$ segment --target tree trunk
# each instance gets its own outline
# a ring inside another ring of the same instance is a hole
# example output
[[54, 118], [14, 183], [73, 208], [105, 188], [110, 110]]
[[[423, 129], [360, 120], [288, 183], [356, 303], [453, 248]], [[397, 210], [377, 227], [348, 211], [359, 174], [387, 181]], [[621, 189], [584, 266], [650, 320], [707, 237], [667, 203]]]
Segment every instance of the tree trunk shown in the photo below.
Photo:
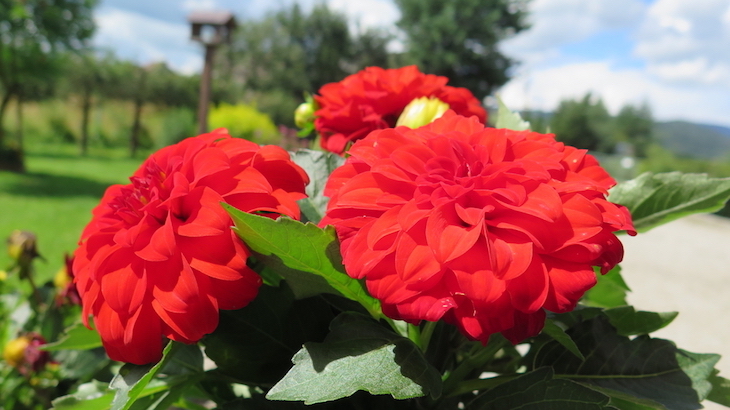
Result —
[[19, 94], [16, 99], [16, 139], [19, 149], [22, 153], [23, 147], [23, 110], [22, 112], [23, 104], [22, 96], [23, 95]]
[[132, 158], [134, 158], [139, 147], [139, 142], [141, 127], [141, 118], [143, 106], [145, 101], [146, 87], [146, 72], [142, 67], [139, 70], [138, 84], [136, 96], [134, 100], [134, 115], [133, 124], [130, 137], [130, 154]]
[[88, 152], [88, 142], [89, 136], [88, 131], [90, 112], [91, 108], [92, 98], [91, 88], [87, 87], [84, 91], [82, 98], [82, 115], [81, 124], [80, 147], [80, 152], [82, 156], [86, 156]]
[[132, 129], [130, 137], [130, 154], [132, 158], [134, 158], [139, 147], [139, 136], [141, 128], [141, 120], [142, 110], [144, 102], [142, 98], [135, 99], [134, 117]]
[[6, 111], [9, 102], [12, 96], [12, 91], [7, 91], [4, 95], [0, 104], [0, 148], [1, 150], [4, 146], [5, 131], [4, 124], [4, 115]]

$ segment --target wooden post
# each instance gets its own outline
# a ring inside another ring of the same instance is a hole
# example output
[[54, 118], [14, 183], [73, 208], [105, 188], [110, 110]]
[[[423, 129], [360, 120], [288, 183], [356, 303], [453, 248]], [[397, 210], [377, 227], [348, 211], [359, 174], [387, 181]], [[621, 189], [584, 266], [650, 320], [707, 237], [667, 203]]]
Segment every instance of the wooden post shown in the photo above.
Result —
[[203, 71], [201, 77], [198, 113], [198, 134], [208, 133], [207, 116], [208, 118], [208, 109], [211, 97], [212, 79], [212, 68], [216, 45], [214, 44], [206, 44], [205, 49], [205, 58]]

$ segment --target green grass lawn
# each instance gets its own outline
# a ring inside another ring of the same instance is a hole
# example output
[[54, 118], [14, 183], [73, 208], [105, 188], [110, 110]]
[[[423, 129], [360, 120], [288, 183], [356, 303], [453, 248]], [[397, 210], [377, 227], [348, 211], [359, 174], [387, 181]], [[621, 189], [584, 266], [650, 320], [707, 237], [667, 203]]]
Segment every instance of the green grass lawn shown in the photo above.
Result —
[[[14, 229], [34, 231], [38, 238], [38, 249], [45, 261], [36, 261], [37, 280], [39, 284], [51, 278], [62, 265], [64, 252], [73, 252], [81, 232], [90, 219], [92, 208], [96, 206], [105, 189], [111, 184], [128, 182], [128, 178], [144, 159], [129, 159], [126, 149], [92, 149], [88, 157], [79, 157], [77, 146], [60, 144], [38, 144], [26, 148], [26, 173], [22, 174], [0, 171], [0, 240], [4, 248], [5, 240]], [[4, 249], [0, 253], [0, 269], [4, 269], [11, 263]]]

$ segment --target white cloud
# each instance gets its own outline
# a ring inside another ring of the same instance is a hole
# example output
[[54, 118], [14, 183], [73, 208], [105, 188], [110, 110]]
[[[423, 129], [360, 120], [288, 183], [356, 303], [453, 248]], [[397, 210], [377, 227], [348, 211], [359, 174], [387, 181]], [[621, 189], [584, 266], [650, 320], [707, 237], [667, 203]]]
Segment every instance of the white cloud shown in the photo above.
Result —
[[649, 9], [645, 20], [638, 31], [638, 40], [634, 52], [646, 61], [651, 73], [666, 81], [693, 82], [700, 84], [711, 83], [721, 85], [730, 86], [730, 74], [727, 69], [730, 65], [730, 3], [726, 0], [696, 0], [689, 2], [682, 0], [657, 0]]
[[93, 40], [96, 47], [113, 49], [120, 58], [131, 59], [144, 64], [162, 61], [167, 62], [171, 67], [180, 71], [189, 72], [199, 71], [202, 66], [202, 53], [190, 39], [188, 22], [170, 23], [133, 12], [131, 12], [109, 7], [99, 9], [95, 15], [98, 30]]
[[529, 7], [531, 28], [518, 34], [513, 38], [504, 42], [501, 47], [508, 55], [514, 55], [530, 64], [538, 63], [550, 58], [560, 46], [581, 41], [603, 30], [625, 28], [637, 24], [644, 12], [646, 6], [638, 0], [534, 0]]
[[547, 111], [555, 109], [561, 100], [582, 98], [589, 91], [602, 98], [608, 110], [614, 114], [626, 103], [639, 104], [647, 101], [652, 108], [655, 118], [659, 120], [688, 119], [695, 121], [730, 126], [730, 118], [728, 114], [728, 95], [725, 90], [712, 86], [696, 86], [669, 85], [660, 81], [641, 69], [617, 69], [607, 61], [569, 64], [533, 72], [531, 75], [512, 79], [500, 92], [505, 103], [513, 109], [535, 109]]
[[695, 58], [663, 63], [652, 63], [647, 66], [647, 72], [660, 78], [672, 82], [691, 84], [696, 83], [710, 85], [722, 85], [730, 88], [730, 65], [720, 62], [711, 62], [709, 58], [705, 56], [701, 56]]
[[400, 17], [400, 11], [391, 0], [361, 0], [357, 1], [345, 0], [329, 0], [328, 5], [331, 9], [339, 11], [345, 14], [351, 22], [360, 29], [376, 28], [387, 29], [394, 27], [396, 22]]
[[[506, 103], [514, 108], [553, 111], [562, 99], [581, 97], [590, 91], [601, 97], [609, 110], [615, 114], [624, 104], [648, 102], [658, 120], [682, 119], [730, 126], [730, 10], [730, 2], [726, 0], [655, 0], [647, 6], [634, 0], [535, 0], [532, 7], [534, 27], [506, 43], [502, 50], [525, 63], [518, 68], [517, 76], [502, 88], [501, 93]], [[636, 40], [633, 62], [629, 60], [631, 56], [611, 55], [597, 61], [595, 56], [567, 60], [562, 47], [573, 43], [589, 48], [594, 34], [617, 29], [623, 30]]]
[[329, 0], [327, 4], [333, 10], [341, 12], [347, 16], [351, 26], [350, 30], [354, 33], [360, 33], [370, 29], [379, 29], [389, 33], [395, 37], [388, 43], [387, 48], [389, 52], [395, 53], [404, 51], [404, 36], [402, 32], [396, 28], [395, 24], [400, 18], [400, 11], [391, 0], [362, 0], [358, 1], [344, 0]]
[[182, 3], [182, 9], [188, 12], [202, 10], [218, 10], [223, 9], [216, 0], [184, 0]]

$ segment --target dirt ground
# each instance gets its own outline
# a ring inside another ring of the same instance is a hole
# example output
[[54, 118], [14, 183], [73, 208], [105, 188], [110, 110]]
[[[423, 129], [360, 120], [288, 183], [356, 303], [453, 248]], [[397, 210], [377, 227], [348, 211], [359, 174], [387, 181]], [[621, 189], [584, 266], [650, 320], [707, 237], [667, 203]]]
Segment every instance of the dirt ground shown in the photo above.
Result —
[[[717, 353], [724, 356], [716, 366], [724, 378], [730, 378], [730, 286], [730, 219], [705, 214], [690, 216], [659, 227], [635, 237], [621, 236], [625, 249], [625, 257], [621, 265], [624, 279], [632, 291], [627, 299], [637, 310], [660, 311], [678, 311], [679, 315], [669, 326], [651, 335], [655, 337], [673, 340], [680, 348], [699, 353]], [[706, 403], [706, 409], [728, 409], [713, 403]]]

